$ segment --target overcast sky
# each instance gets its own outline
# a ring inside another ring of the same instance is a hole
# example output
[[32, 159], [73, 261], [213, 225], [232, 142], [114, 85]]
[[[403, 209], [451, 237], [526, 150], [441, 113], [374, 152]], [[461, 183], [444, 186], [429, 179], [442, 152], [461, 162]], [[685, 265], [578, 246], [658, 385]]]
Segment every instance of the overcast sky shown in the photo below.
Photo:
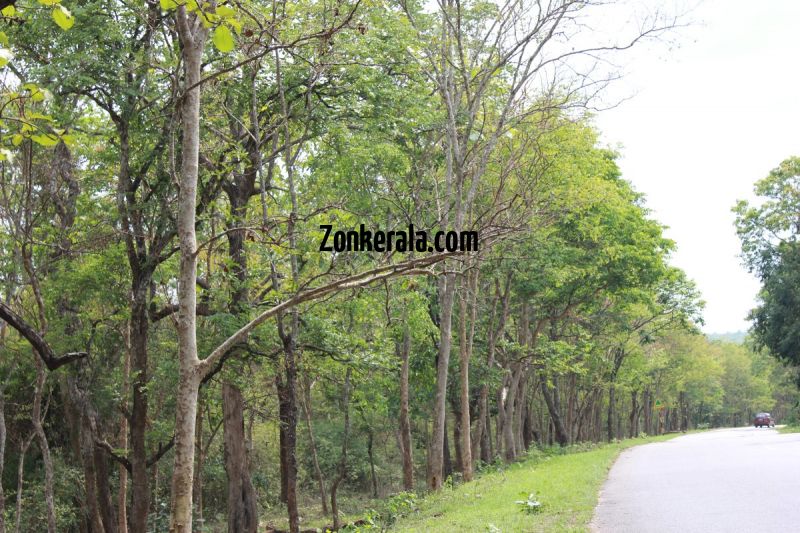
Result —
[[800, 0], [707, 0], [692, 11], [691, 19], [697, 23], [680, 33], [678, 48], [652, 44], [633, 53], [625, 65], [626, 77], [611, 88], [610, 100], [633, 96], [616, 107], [599, 113], [595, 119], [606, 144], [620, 147], [622, 174], [644, 193], [655, 218], [670, 227], [666, 235], [677, 242], [678, 247], [672, 262], [696, 281], [706, 302], [704, 331], [725, 332], [749, 328], [745, 315], [754, 305], [759, 283], [741, 266], [731, 207], [740, 198], [752, 199], [752, 185], [789, 155], [800, 155]]

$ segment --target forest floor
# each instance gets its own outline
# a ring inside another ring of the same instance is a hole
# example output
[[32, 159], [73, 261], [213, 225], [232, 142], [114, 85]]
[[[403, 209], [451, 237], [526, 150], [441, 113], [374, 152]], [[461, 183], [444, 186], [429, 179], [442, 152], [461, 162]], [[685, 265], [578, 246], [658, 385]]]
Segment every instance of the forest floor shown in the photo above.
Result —
[[[390, 531], [407, 532], [448, 532], [461, 531], [499, 533], [549, 531], [586, 531], [598, 499], [598, 492], [610, 468], [621, 451], [632, 446], [671, 439], [682, 434], [674, 433], [661, 436], [629, 439], [609, 444], [574, 446], [563, 449], [534, 450], [527, 459], [481, 475], [473, 482], [446, 488], [419, 501], [416, 510], [396, 522]], [[527, 502], [530, 498], [542, 503], [536, 512], [527, 512]]]

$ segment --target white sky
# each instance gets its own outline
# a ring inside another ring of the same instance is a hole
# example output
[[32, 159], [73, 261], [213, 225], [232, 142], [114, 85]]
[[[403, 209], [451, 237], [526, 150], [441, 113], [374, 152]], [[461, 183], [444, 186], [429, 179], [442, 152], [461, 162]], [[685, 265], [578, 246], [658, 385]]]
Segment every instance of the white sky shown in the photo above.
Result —
[[646, 46], [632, 53], [625, 65], [626, 77], [612, 86], [609, 102], [633, 97], [614, 108], [600, 112], [595, 119], [605, 143], [622, 149], [620, 164], [623, 174], [639, 191], [645, 193], [654, 217], [669, 227], [667, 235], [679, 245], [672, 262], [696, 281], [706, 301], [705, 332], [723, 332], [747, 329], [746, 313], [754, 306], [759, 283], [741, 266], [731, 207], [740, 198], [752, 199], [752, 185], [788, 156], [800, 153], [800, 0], [706, 0], [689, 15], [697, 24], [680, 31], [677, 50], [664, 44]]

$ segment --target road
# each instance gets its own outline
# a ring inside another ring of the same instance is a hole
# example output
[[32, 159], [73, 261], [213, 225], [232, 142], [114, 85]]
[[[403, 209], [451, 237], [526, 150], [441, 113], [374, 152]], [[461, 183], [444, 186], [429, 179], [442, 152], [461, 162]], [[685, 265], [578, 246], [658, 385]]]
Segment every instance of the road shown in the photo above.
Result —
[[622, 452], [602, 489], [591, 529], [597, 533], [726, 532], [800, 532], [800, 434], [779, 434], [775, 429], [757, 429], [753, 427], [717, 430], [683, 436], [669, 441], [638, 446]]

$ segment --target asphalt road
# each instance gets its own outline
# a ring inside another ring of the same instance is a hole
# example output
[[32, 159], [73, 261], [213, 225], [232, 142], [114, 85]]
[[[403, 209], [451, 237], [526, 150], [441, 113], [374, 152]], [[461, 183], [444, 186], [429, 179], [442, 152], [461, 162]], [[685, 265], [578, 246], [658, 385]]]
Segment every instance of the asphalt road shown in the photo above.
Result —
[[758, 429], [750, 427], [718, 430], [683, 436], [666, 442], [643, 445], [624, 451], [610, 471], [609, 477], [603, 487], [592, 524], [592, 531], [601, 533], [696, 532], [782, 532], [800, 532], [800, 433], [780, 434], [774, 429]]

